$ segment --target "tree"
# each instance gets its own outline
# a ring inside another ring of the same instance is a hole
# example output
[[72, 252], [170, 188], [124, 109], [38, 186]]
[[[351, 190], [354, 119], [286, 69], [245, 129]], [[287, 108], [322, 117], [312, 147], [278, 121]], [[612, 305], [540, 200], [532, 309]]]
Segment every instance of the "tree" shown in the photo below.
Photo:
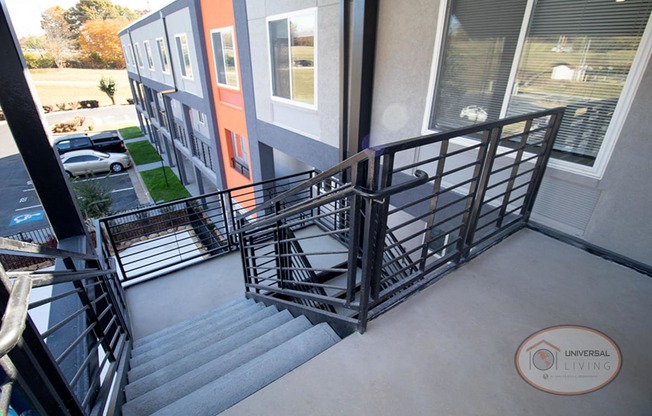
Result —
[[54, 60], [55, 64], [59, 68], [65, 67], [67, 56], [71, 55], [72, 43], [72, 38], [69, 31], [69, 27], [64, 17], [64, 11], [59, 5], [45, 10], [41, 16], [41, 27], [45, 33], [45, 48]]
[[139, 14], [126, 7], [115, 5], [109, 0], [79, 0], [76, 5], [67, 10], [64, 15], [67, 22], [72, 32], [78, 33], [84, 24], [89, 21], [98, 20], [107, 20], [121, 18], [127, 19], [129, 21], [134, 20], [139, 17]]
[[113, 105], [115, 105], [115, 99], [114, 97], [116, 89], [116, 85], [115, 81], [111, 78], [108, 78], [102, 77], [98, 86], [98, 88], [108, 96], [111, 100]]
[[79, 46], [82, 57], [92, 62], [95, 67], [104, 68], [117, 68], [121, 69], [125, 67], [121, 44], [120, 40], [117, 32], [129, 24], [127, 20], [123, 18], [118, 19], [100, 20], [93, 20], [85, 22], [81, 28], [79, 34]]
[[[111, 190], [105, 181], [93, 180], [88, 180], [84, 181], [78, 180], [72, 181], [72, 187], [77, 197], [80, 210], [85, 220], [90, 224], [93, 218], [100, 218], [109, 215], [112, 202]], [[94, 176], [91, 175], [91, 179], [95, 179]]]

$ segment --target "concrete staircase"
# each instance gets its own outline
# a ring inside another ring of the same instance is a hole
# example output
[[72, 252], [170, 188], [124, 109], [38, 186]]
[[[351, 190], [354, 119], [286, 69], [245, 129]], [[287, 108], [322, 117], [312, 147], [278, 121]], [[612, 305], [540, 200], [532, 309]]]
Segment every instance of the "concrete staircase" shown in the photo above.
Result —
[[128, 377], [129, 383], [125, 389], [127, 402], [122, 408], [124, 416], [141, 415], [216, 415], [297, 367], [341, 340], [328, 324], [312, 325], [305, 316], [293, 317], [287, 310], [279, 312], [275, 307], [267, 307], [252, 300], [238, 300], [190, 320], [165, 329], [138, 340], [134, 344]]

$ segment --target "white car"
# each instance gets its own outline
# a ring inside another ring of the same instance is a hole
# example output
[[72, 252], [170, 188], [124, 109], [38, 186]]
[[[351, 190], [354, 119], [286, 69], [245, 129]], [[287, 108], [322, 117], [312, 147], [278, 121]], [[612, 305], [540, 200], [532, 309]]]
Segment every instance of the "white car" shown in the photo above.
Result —
[[131, 160], [128, 154], [116, 153], [107, 153], [91, 150], [69, 151], [60, 157], [65, 170], [69, 177], [87, 174], [92, 174], [100, 172], [110, 172], [115, 173], [120, 172], [131, 166]]
[[463, 108], [460, 113], [460, 118], [465, 119], [474, 122], [479, 122], [481, 123], [486, 121], [488, 117], [487, 111], [483, 108], [479, 106], [475, 105], [470, 105]]

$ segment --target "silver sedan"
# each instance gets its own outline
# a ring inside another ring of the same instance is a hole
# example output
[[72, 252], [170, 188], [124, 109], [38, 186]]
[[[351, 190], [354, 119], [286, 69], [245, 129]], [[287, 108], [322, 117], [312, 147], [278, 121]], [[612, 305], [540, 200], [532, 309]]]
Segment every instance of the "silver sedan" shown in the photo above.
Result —
[[68, 152], [61, 156], [61, 160], [65, 170], [69, 177], [80, 175], [97, 173], [102, 172], [108, 172], [117, 173], [131, 166], [131, 160], [128, 154], [111, 153], [107, 153], [90, 150], [80, 150]]

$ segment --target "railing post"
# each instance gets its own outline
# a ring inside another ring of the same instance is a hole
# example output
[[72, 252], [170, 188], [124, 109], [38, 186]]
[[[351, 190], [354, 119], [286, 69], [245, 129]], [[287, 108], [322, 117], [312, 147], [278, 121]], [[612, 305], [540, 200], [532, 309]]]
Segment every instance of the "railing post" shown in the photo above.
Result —
[[535, 170], [533, 174], [533, 179], [528, 187], [526, 198], [523, 205], [522, 212], [524, 222], [528, 222], [531, 213], [534, 205], [536, 195], [537, 195], [542, 182], [545, 171], [554, 143], [554, 139], [556, 138], [563, 116], [563, 111], [560, 110], [550, 115], [549, 126], [551, 126], [546, 133], [544, 140], [544, 147], [541, 155], [537, 160], [535, 166]]
[[[125, 281], [128, 280], [128, 277], [125, 270], [120, 256], [118, 251], [116, 242], [112, 233], [111, 228], [108, 221], [104, 221], [100, 220], [100, 223], [104, 223], [106, 231], [118, 265], [122, 276]], [[101, 232], [101, 228], [100, 230], [96, 230], [96, 232]]]
[[480, 151], [478, 157], [482, 155], [483, 159], [476, 167], [476, 172], [481, 168], [479, 179], [475, 180], [473, 185], [475, 196], [472, 198], [473, 202], [468, 218], [465, 216], [464, 220], [467, 225], [466, 234], [464, 241], [464, 245], [460, 253], [459, 262], [463, 261], [468, 258], [474, 239], [476, 229], [482, 209], [486, 189], [490, 178], [494, 160], [498, 145], [498, 140], [501, 135], [502, 127], [495, 127], [489, 130], [488, 139], [484, 147], [484, 152]]
[[441, 185], [444, 173], [447, 151], [448, 153], [449, 140], [445, 140], [440, 143], [439, 159], [437, 162], [437, 167], [435, 173], [432, 191], [432, 198], [430, 198], [429, 209], [430, 214], [428, 216], [426, 222], [426, 233], [424, 236], [424, 241], [419, 262], [419, 270], [424, 272], [428, 253], [428, 246], [431, 230], [435, 219], [435, 215], [439, 197], [439, 193], [441, 189]]

